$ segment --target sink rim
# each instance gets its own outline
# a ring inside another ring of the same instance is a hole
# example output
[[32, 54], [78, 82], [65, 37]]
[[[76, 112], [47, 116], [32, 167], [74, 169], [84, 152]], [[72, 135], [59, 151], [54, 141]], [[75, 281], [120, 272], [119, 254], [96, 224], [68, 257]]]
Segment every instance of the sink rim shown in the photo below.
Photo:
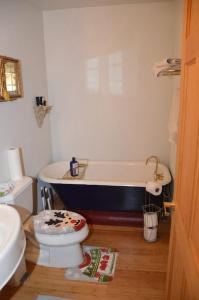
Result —
[[7, 243], [3, 242], [4, 247], [1, 245], [0, 258], [0, 266], [1, 264], [0, 273], [0, 290], [6, 285], [13, 275], [17, 269], [20, 263], [23, 258], [26, 246], [26, 240], [21, 221], [18, 211], [14, 208], [8, 205], [4, 204], [0, 204], [0, 223], [9, 224], [9, 222], [5, 221], [5, 214], [3, 219], [2, 215], [6, 210], [11, 217], [13, 222], [11, 222], [12, 226], [9, 229], [7, 233]]
[[[13, 245], [16, 241], [16, 239], [21, 229], [21, 222], [20, 217], [17, 211], [12, 207], [4, 204], [0, 204], [0, 233], [1, 231], [1, 224], [6, 235], [6, 237], [4, 237], [2, 242], [0, 244], [0, 258], [5, 255], [5, 252], [7, 252], [8, 248], [12, 247]], [[2, 217], [2, 211], [3, 209], [3, 213], [8, 213], [8, 217], [13, 217], [12, 222], [13, 223], [9, 223], [5, 218], [7, 216], [3, 215]], [[8, 229], [7, 227], [6, 229], [6, 225], [9, 225]], [[3, 220], [2, 218], [3, 216]]]

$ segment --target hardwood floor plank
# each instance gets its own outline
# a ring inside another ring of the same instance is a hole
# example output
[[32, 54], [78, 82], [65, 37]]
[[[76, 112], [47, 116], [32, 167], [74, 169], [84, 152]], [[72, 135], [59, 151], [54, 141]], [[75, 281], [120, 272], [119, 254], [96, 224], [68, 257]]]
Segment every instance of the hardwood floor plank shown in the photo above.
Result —
[[[26, 264], [30, 275], [23, 285], [18, 288], [6, 286], [0, 293], [0, 300], [35, 300], [38, 294], [43, 294], [60, 297], [69, 298], [76, 300], [89, 300], [94, 299], [113, 300], [163, 300], [165, 291], [166, 269], [168, 251], [169, 235], [169, 224], [165, 223], [160, 225], [158, 242], [154, 243], [148, 243], [143, 240], [143, 228], [129, 228], [106, 226], [92, 226], [88, 237], [84, 244], [88, 245], [108, 247], [112, 247], [119, 251], [119, 255], [116, 267], [115, 276], [112, 282], [107, 285], [101, 285], [93, 283], [67, 281], [64, 276], [65, 269], [50, 268], [39, 266], [29, 262]], [[34, 247], [30, 245], [27, 251], [29, 257], [36, 255]]]

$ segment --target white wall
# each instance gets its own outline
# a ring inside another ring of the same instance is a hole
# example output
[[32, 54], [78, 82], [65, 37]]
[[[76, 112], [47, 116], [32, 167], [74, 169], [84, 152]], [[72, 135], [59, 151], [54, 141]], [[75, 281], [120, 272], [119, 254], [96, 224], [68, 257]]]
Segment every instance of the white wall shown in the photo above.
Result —
[[39, 129], [36, 123], [33, 111], [33, 101], [35, 96], [40, 95], [47, 96], [45, 65], [42, 13], [38, 11], [24, 0], [13, 1], [11, 0], [1, 0], [0, 7], [0, 35], [1, 39], [0, 46], [0, 54], [20, 59], [22, 64], [22, 72], [24, 93], [24, 97], [12, 102], [0, 103], [0, 181], [6, 178], [7, 174], [4, 170], [6, 160], [2, 153], [11, 146], [21, 147], [23, 151], [23, 157], [26, 175], [35, 176], [43, 165], [46, 165], [49, 161], [51, 156], [50, 129], [50, 123], [47, 116], [43, 128]]
[[158, 155], [163, 162], [168, 163], [169, 156], [168, 133], [167, 129], [169, 106], [170, 108], [172, 81], [168, 77], [154, 78], [152, 72], [152, 66], [154, 62], [173, 54], [173, 37], [174, 15], [172, 2], [161, 2], [163, 3], [138, 4], [50, 11], [44, 12], [44, 27], [49, 95], [49, 99], [54, 107], [51, 117], [53, 160], [70, 159], [73, 155], [91, 159], [118, 160], [136, 160], [143, 159], [152, 154]]

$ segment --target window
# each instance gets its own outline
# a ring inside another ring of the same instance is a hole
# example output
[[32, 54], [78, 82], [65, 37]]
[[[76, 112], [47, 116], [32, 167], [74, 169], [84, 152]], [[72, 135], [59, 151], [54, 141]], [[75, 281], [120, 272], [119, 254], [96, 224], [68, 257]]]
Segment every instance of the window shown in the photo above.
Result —
[[21, 75], [20, 64], [19, 60], [16, 59], [3, 56], [0, 56], [0, 101], [2, 101], [13, 100], [23, 96], [22, 85]]

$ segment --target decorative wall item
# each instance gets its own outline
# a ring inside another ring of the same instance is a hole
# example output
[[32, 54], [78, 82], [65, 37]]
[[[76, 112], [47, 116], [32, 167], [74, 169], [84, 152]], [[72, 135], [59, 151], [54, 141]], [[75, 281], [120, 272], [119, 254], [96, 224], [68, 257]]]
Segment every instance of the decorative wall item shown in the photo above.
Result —
[[41, 106], [36, 106], [34, 107], [34, 111], [37, 123], [39, 128], [41, 128], [43, 124], [44, 119], [46, 115], [46, 114], [50, 112], [52, 108], [52, 106], [47, 106], [39, 105]]
[[15, 100], [20, 97], [23, 97], [22, 79], [21, 74], [20, 61], [17, 59], [12, 58], [4, 56], [0, 56], [0, 101], [6, 101]]

